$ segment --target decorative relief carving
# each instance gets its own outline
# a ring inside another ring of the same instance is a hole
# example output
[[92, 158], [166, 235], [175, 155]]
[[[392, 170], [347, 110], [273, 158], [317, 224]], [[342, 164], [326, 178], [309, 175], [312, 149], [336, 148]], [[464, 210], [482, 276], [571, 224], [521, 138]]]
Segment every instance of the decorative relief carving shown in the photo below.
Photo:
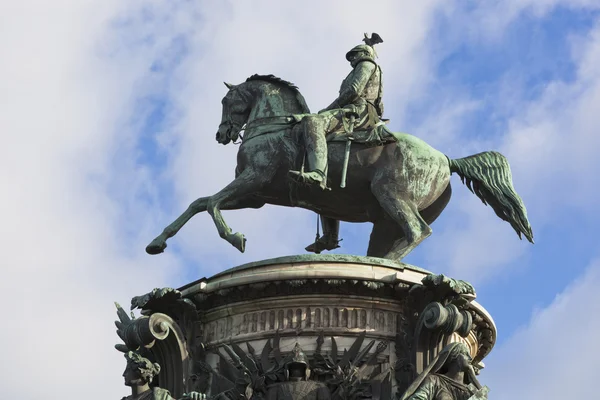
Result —
[[473, 320], [474, 330], [476, 334], [480, 349], [474, 361], [479, 361], [483, 359], [491, 350], [493, 346], [495, 341], [494, 332], [490, 324], [486, 321], [478, 314], [473, 310], [469, 310], [472, 316]]
[[[400, 394], [447, 343], [459, 341], [465, 344], [477, 354], [478, 345], [487, 339], [492, 344], [493, 327], [469, 304], [475, 297], [474, 289], [467, 283], [442, 276], [430, 276], [422, 284], [409, 287], [398, 274], [396, 279], [384, 282], [352, 279], [323, 279], [315, 278], [256, 283], [204, 293], [200, 296], [192, 295], [194, 300], [203, 300], [202, 304], [196, 303], [203, 321], [199, 326], [203, 333], [207, 354], [227, 346], [235, 347], [243, 344], [261, 347], [270, 339], [275, 347], [274, 336], [281, 336], [287, 350], [293, 337], [297, 337], [303, 347], [307, 344], [307, 354], [312, 358], [315, 353], [307, 343], [312, 336], [323, 330], [346, 345], [349, 337], [354, 337], [365, 330], [376, 339], [393, 342], [389, 353], [377, 358], [377, 369], [391, 371], [388, 378], [394, 380], [394, 386]], [[206, 359], [214, 369], [224, 362], [220, 355], [218, 362], [213, 355]], [[268, 358], [277, 357], [271, 351]], [[474, 368], [480, 364], [474, 359]]]
[[131, 351], [138, 352], [144, 357], [148, 357], [160, 364], [164, 369], [157, 374], [160, 385], [177, 397], [181, 396], [185, 390], [189, 358], [188, 348], [182, 331], [178, 324], [168, 315], [160, 313], [155, 313], [149, 316], [143, 316], [137, 319], [132, 315], [128, 316], [118, 303], [115, 303], [119, 320], [115, 322], [118, 335], [124, 343], [115, 345], [116, 350], [126, 353]]
[[255, 283], [217, 290], [209, 293], [196, 294], [192, 297], [198, 308], [206, 310], [235, 302], [253, 300], [268, 297], [299, 295], [319, 293], [390, 298], [398, 298], [399, 292], [407, 292], [409, 287], [405, 282], [386, 282], [367, 280], [343, 279], [324, 278], [322, 279], [301, 279]]
[[469, 348], [462, 343], [455, 342], [445, 346], [424, 370], [415, 379], [399, 398], [401, 400], [435, 400], [441, 398], [456, 400], [469, 399], [486, 400], [489, 388], [481, 385], [476, 377], [475, 371], [471, 361]]
[[[343, 347], [339, 346], [335, 337], [326, 337], [322, 330], [316, 339], [316, 349], [310, 357], [304, 353], [298, 341], [290, 352], [280, 347], [280, 333], [276, 332], [257, 350], [248, 342], [244, 345], [234, 343], [218, 345], [211, 350], [218, 360], [214, 367], [204, 362], [197, 362], [194, 378], [197, 383], [194, 388], [206, 393], [208, 398], [212, 398], [217, 393], [226, 394], [225, 398], [252, 399], [298, 399], [327, 398], [354, 400], [372, 398], [391, 399], [391, 388], [389, 355], [384, 353], [388, 346], [387, 342], [374, 339], [365, 344], [366, 331], [361, 331], [354, 340]], [[322, 346], [327, 340], [329, 351], [323, 351]]]
[[341, 307], [322, 307], [308, 306], [306, 307], [280, 308], [271, 310], [255, 311], [230, 316], [206, 323], [204, 330], [204, 338], [205, 342], [221, 341], [227, 338], [241, 334], [294, 330], [316, 330], [324, 328], [345, 330], [359, 330], [370, 329], [391, 336], [396, 335], [397, 313], [380, 311], [372, 309]]
[[[447, 277], [443, 275], [429, 275], [422, 279], [422, 285], [414, 285], [410, 290], [413, 306], [417, 309], [422, 309], [419, 315], [415, 329], [414, 340], [414, 361], [416, 372], [419, 373], [433, 360], [444, 345], [456, 340], [454, 333], [465, 339], [474, 327], [473, 315], [469, 309], [469, 305], [476, 297], [474, 287], [467, 282]], [[465, 344], [477, 352], [478, 344], [466, 341]]]
[[471, 330], [473, 322], [471, 314], [465, 310], [459, 310], [453, 303], [445, 306], [437, 302], [433, 302], [428, 305], [421, 314], [423, 324], [427, 329], [436, 330], [449, 334], [456, 332], [462, 337], [466, 337]]
[[[401, 395], [419, 373], [436, 359], [443, 347], [450, 343], [461, 342], [471, 350], [474, 374], [484, 367], [481, 361], [494, 343], [495, 327], [472, 301], [476, 291], [467, 283], [440, 275], [424, 277], [421, 285], [408, 286], [405, 275], [398, 272], [379, 281], [349, 278], [310, 278], [260, 282], [231, 287], [198, 283], [184, 298], [179, 291], [170, 288], [158, 289], [131, 301], [142, 310], [143, 317], [121, 330], [128, 342], [151, 355], [152, 362], [168, 365], [169, 376], [158, 376], [159, 384], [177, 393], [194, 391], [204, 393], [211, 399], [229, 386], [228, 393], [255, 399], [265, 398], [275, 383], [286, 382], [284, 366], [294, 343], [304, 348], [313, 373], [312, 381], [335, 386], [343, 392], [362, 396], [363, 379], [377, 379], [377, 385], [372, 386], [374, 398], [393, 399], [392, 392]], [[344, 348], [356, 354], [356, 364], [347, 357]], [[313, 342], [320, 332], [325, 332], [327, 337], [318, 339], [316, 350]], [[365, 334], [372, 342], [362, 344]], [[357, 378], [359, 370], [363, 378]]]

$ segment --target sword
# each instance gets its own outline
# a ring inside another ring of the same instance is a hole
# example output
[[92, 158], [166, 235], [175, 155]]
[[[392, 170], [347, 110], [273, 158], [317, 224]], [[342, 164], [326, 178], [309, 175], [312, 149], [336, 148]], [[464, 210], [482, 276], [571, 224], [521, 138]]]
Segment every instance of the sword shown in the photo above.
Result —
[[487, 396], [489, 392], [489, 388], [486, 386], [485, 386], [480, 389], [467, 400], [487, 400], [488, 398]]
[[349, 118], [349, 126], [347, 130], [347, 134], [348, 134], [346, 143], [344, 161], [343, 165], [341, 182], [340, 187], [345, 189], [346, 184], [347, 172], [351, 148], [351, 144], [354, 139], [352, 135], [354, 127], [355, 117], [354, 113], [352, 113]]

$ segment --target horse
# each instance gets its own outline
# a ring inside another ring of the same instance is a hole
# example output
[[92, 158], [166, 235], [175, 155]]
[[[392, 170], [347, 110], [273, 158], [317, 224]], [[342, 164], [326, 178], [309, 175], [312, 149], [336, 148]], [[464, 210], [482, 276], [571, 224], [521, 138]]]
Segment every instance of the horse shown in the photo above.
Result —
[[245, 251], [246, 239], [240, 232], [234, 233], [224, 220], [221, 210], [259, 208], [266, 204], [308, 209], [328, 218], [349, 222], [372, 222], [373, 226], [366, 255], [400, 261], [433, 232], [429, 225], [441, 214], [451, 198], [450, 175], [457, 172], [464, 184], [501, 218], [512, 226], [520, 238], [524, 236], [533, 244], [533, 233], [528, 220], [525, 206], [513, 187], [510, 166], [503, 155], [493, 150], [458, 159], [451, 159], [422, 140], [409, 134], [395, 133], [396, 141], [376, 146], [354, 143], [347, 157], [344, 142], [329, 142], [328, 147], [328, 180], [341, 177], [344, 162], [347, 161], [347, 180], [344, 188], [334, 184], [327, 191], [290, 180], [288, 171], [303, 168], [306, 151], [298, 127], [302, 116], [311, 113], [296, 85], [272, 75], [253, 75], [239, 85], [226, 84], [228, 91], [222, 101], [222, 119], [216, 134], [216, 141], [224, 146], [242, 138], [237, 155], [236, 178], [216, 194], [194, 200], [186, 210], [146, 247], [147, 254], [158, 254], [164, 251], [167, 239], [172, 237], [196, 214], [206, 211], [211, 215], [220, 236], [241, 252]]

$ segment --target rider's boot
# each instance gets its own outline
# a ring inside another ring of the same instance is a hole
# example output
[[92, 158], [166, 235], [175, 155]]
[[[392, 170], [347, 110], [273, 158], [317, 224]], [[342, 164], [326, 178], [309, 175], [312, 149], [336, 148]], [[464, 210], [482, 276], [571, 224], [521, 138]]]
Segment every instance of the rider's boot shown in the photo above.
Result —
[[308, 172], [290, 170], [289, 175], [294, 179], [300, 182], [311, 184], [318, 184], [323, 189], [327, 188], [326, 170], [327, 168], [327, 145], [326, 140], [317, 123], [311, 122], [306, 123], [304, 135], [307, 155]]
[[325, 250], [332, 250], [340, 247], [339, 244], [339, 220], [331, 218], [320, 216], [321, 224], [323, 228], [323, 235], [320, 237], [313, 243], [305, 248], [306, 251], [311, 252], [318, 254]]

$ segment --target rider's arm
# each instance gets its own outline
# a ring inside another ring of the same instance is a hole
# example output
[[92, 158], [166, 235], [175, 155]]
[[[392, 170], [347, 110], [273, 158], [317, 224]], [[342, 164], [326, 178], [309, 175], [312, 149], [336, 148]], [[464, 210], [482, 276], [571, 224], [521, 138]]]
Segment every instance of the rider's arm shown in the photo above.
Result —
[[352, 79], [340, 93], [339, 97], [328, 107], [325, 110], [340, 108], [352, 103], [359, 98], [366, 85], [377, 67], [373, 62], [367, 61], [361, 61], [355, 68], [352, 74]]

